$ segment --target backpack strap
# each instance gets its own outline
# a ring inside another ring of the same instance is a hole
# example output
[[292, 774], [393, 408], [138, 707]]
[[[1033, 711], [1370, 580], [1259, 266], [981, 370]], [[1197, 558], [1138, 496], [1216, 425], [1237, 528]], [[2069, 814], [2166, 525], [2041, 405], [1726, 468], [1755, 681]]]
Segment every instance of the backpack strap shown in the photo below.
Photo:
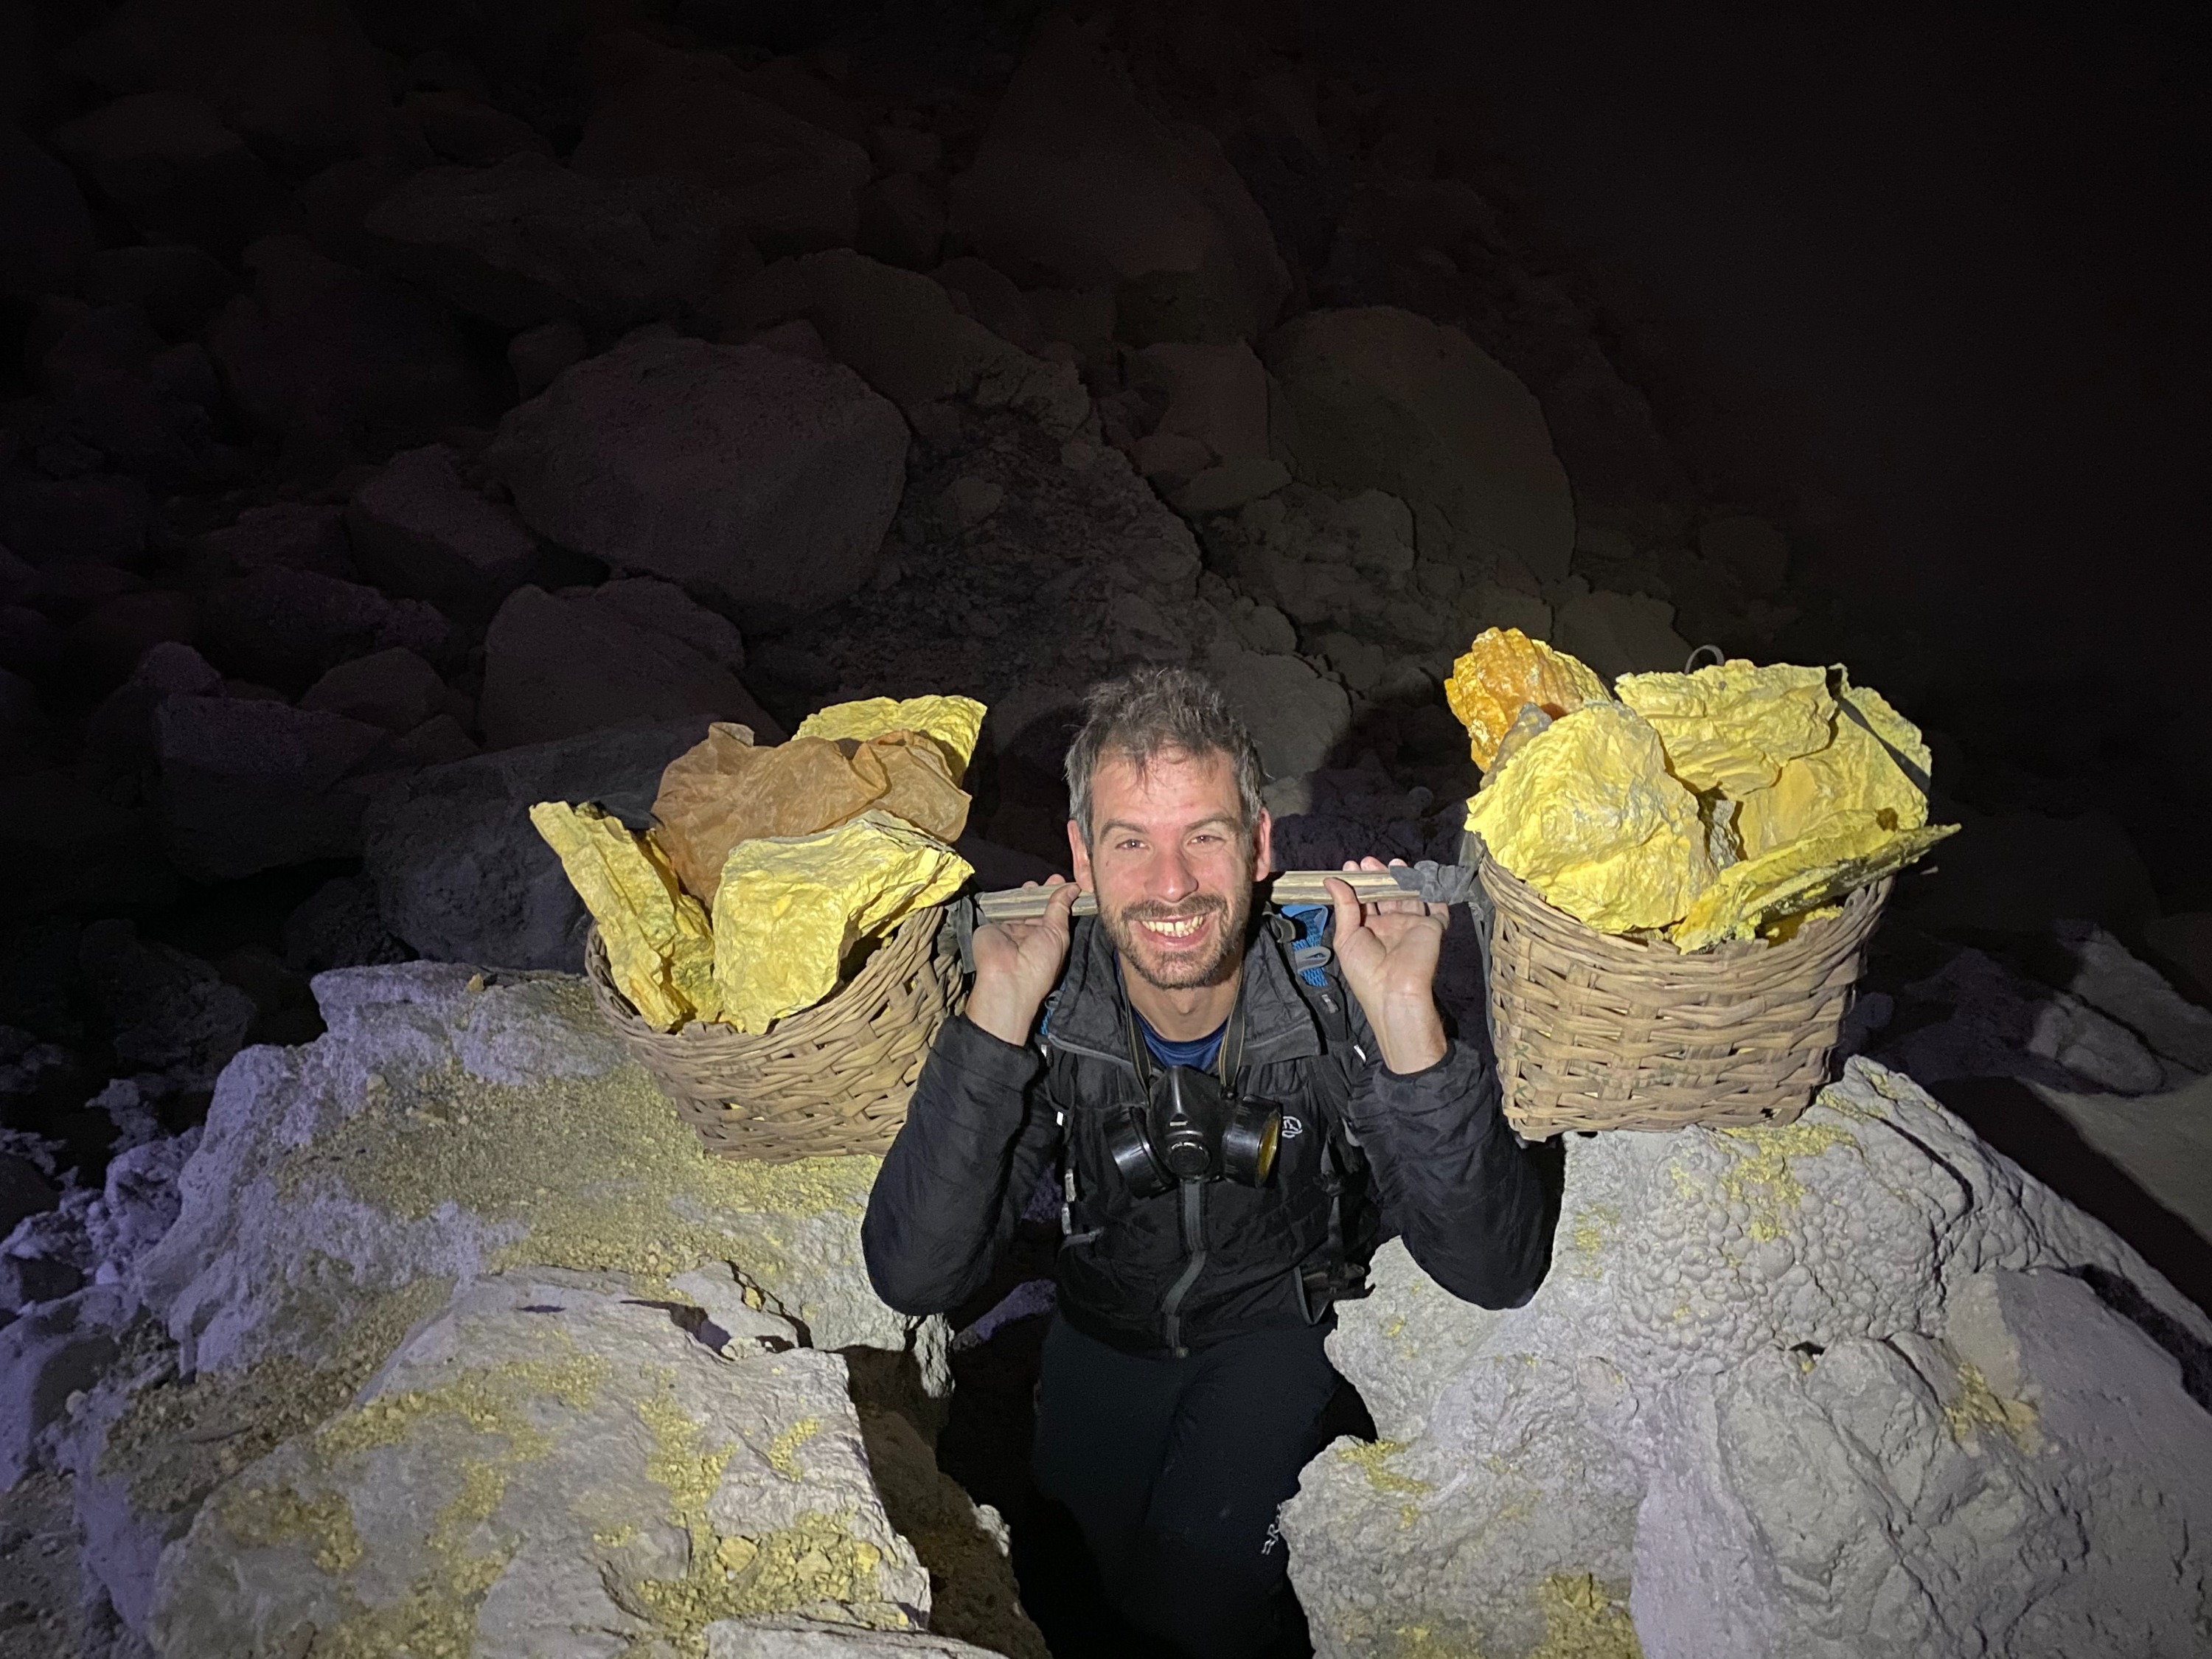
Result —
[[[1354, 1132], [1340, 1114], [1331, 1113], [1324, 1138], [1322, 1176], [1329, 1198], [1328, 1235], [1323, 1246], [1294, 1270], [1300, 1301], [1309, 1323], [1317, 1322], [1335, 1302], [1368, 1294], [1368, 1263], [1378, 1240], [1379, 1217], [1368, 1194], [1367, 1161]], [[1353, 1040], [1346, 991], [1334, 967], [1334, 953], [1329, 939], [1334, 920], [1334, 908], [1327, 905], [1284, 906], [1268, 915], [1269, 928], [1288, 957], [1294, 984], [1322, 1031], [1325, 1058], [1340, 1067], [1349, 1090], [1368, 1058]]]

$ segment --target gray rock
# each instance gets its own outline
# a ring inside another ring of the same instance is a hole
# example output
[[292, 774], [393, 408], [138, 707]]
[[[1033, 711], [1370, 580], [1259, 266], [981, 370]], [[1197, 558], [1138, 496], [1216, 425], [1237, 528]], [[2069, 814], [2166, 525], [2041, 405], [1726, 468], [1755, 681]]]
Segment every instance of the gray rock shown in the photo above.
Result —
[[1217, 651], [1207, 665], [1212, 677], [1251, 732], [1267, 775], [1276, 779], [1309, 772], [1320, 766], [1351, 728], [1351, 702], [1342, 687], [1322, 678], [1300, 658], [1285, 655], [1263, 655], [1232, 647]]
[[635, 827], [645, 827], [663, 769], [671, 760], [703, 738], [708, 720], [703, 717], [598, 732], [433, 767], [392, 786], [368, 811], [362, 833], [366, 873], [374, 883], [385, 925], [409, 946], [429, 957], [516, 967], [580, 969], [587, 917], [556, 858], [528, 822], [527, 809], [539, 800], [598, 801]]
[[34, 1162], [11, 1152], [0, 1152], [0, 1237], [12, 1232], [23, 1218], [53, 1208], [58, 1196]]
[[91, 1386], [116, 1352], [116, 1333], [127, 1316], [128, 1299], [118, 1288], [97, 1285], [34, 1309], [0, 1329], [0, 1491], [13, 1487], [34, 1468], [45, 1466], [44, 1434], [63, 1414], [71, 1396]]
[[565, 372], [541, 396], [504, 416], [485, 464], [509, 485], [522, 518], [545, 537], [615, 566], [673, 580], [750, 629], [801, 616], [851, 593], [870, 574], [903, 483], [907, 429], [896, 410], [849, 370], [757, 347], [728, 347], [665, 337], [639, 338]]
[[322, 884], [286, 917], [283, 929], [285, 963], [293, 972], [311, 975], [337, 968], [388, 963], [407, 959], [411, 952], [385, 927], [373, 884], [356, 877], [334, 877]]
[[225, 981], [212, 965], [159, 941], [141, 939], [130, 921], [111, 919], [91, 923], [80, 937], [79, 960], [84, 984], [109, 1021], [114, 1059], [125, 1073], [161, 1072], [179, 1089], [196, 1091], [211, 1089], [218, 1074], [237, 1052], [257, 1014], [256, 1004], [246, 992]]
[[637, 626], [684, 643], [712, 663], [734, 674], [742, 672], [746, 664], [745, 645], [738, 630], [727, 618], [696, 603], [677, 584], [641, 576], [611, 580], [589, 592], [590, 603], [602, 611], [617, 615]]
[[982, 1647], [936, 1634], [871, 1631], [817, 1621], [775, 1619], [717, 1621], [706, 1628], [707, 1659], [877, 1659], [878, 1656], [911, 1655], [927, 1659], [974, 1659], [1005, 1650]]
[[89, 210], [71, 173], [10, 122], [0, 123], [0, 291], [18, 298], [44, 295], [64, 289], [93, 256], [95, 246]]
[[279, 567], [343, 579], [353, 579], [358, 574], [348, 542], [342, 508], [331, 505], [283, 503], [246, 510], [232, 525], [200, 536], [197, 544], [223, 563], [246, 574], [268, 567]]
[[[786, 1611], [908, 1627], [930, 1607], [930, 1585], [877, 1500], [853, 1403], [864, 1374], [901, 1373], [923, 1403], [947, 1389], [944, 1322], [904, 1320], [872, 1298], [860, 1258], [858, 1225], [877, 1161], [865, 1157], [775, 1166], [713, 1159], [600, 1020], [578, 980], [420, 963], [325, 974], [314, 983], [328, 1030], [302, 1048], [251, 1048], [228, 1069], [181, 1177], [179, 1219], [125, 1276], [164, 1336], [136, 1327], [123, 1359], [42, 1442], [73, 1473], [88, 1570], [163, 1653], [229, 1652], [289, 1638], [303, 1619], [356, 1630], [383, 1601], [343, 1587], [404, 1582], [427, 1628], [472, 1630], [478, 1651], [610, 1654], [617, 1632], [679, 1641], [710, 1619]], [[946, 1587], [947, 1602], [988, 1607], [1006, 1572]], [[135, 1176], [161, 1179], [152, 1150]]]
[[286, 689], [303, 690], [332, 668], [373, 651], [404, 647], [429, 658], [445, 654], [452, 629], [443, 615], [420, 599], [390, 599], [377, 588], [306, 570], [272, 565], [215, 585], [203, 606], [204, 647], [210, 657], [234, 677]]
[[677, 622], [730, 652], [697, 618], [653, 593], [618, 592], [611, 601], [602, 597], [608, 590], [584, 590], [556, 597], [526, 586], [502, 605], [487, 635], [480, 720], [486, 743], [495, 750], [544, 742], [641, 720], [696, 714], [746, 724], [763, 743], [781, 740], [782, 732], [730, 670], [684, 639], [638, 620], [654, 617], [656, 603]]
[[558, 319], [519, 332], [508, 343], [507, 362], [515, 379], [518, 396], [525, 401], [537, 397], [561, 372], [588, 355], [588, 343], [580, 326], [570, 319]]
[[1698, 549], [1705, 556], [1724, 565], [1750, 594], [1771, 599], [1780, 593], [1787, 580], [1791, 550], [1785, 537], [1763, 519], [1749, 514], [1737, 514], [1711, 521], [1698, 528]]
[[855, 231], [856, 197], [873, 171], [863, 147], [792, 114], [750, 88], [726, 57], [681, 52], [654, 45], [635, 33], [602, 36], [595, 67], [603, 88], [570, 161], [578, 172], [608, 178], [677, 178], [710, 191], [726, 200], [763, 254], [772, 256], [851, 244]]
[[1553, 643], [1584, 661], [1608, 684], [1622, 673], [1649, 672], [1680, 672], [1692, 646], [1673, 629], [1674, 607], [1653, 597], [1597, 591], [1574, 596], [1559, 606], [1552, 634]]
[[485, 413], [487, 386], [452, 317], [429, 299], [392, 280], [366, 274], [325, 256], [296, 235], [266, 236], [246, 248], [242, 261], [253, 276], [252, 292], [233, 300], [210, 332], [209, 346], [234, 400], [252, 424], [305, 466], [422, 442]]
[[136, 92], [62, 125], [51, 136], [57, 151], [93, 181], [143, 234], [192, 242], [227, 258], [278, 219], [284, 206], [281, 187], [258, 156], [205, 100], [177, 91]]
[[1204, 445], [1213, 460], [1223, 462], [1263, 462], [1270, 459], [1268, 379], [1264, 367], [1242, 340], [1221, 344], [1159, 343], [1139, 351], [1132, 365], [1132, 378], [1139, 386], [1164, 392], [1169, 402], [1153, 433], [1192, 438]]
[[864, 188], [857, 201], [856, 243], [861, 252], [895, 266], [924, 271], [939, 262], [947, 218], [939, 194], [922, 179], [909, 173], [894, 173]]
[[[1261, 354], [1279, 386], [1271, 434], [1274, 453], [1301, 481], [1339, 492], [1382, 489], [1410, 503], [1425, 523], [1423, 551], [1480, 571], [1512, 559], [1543, 581], [1565, 577], [1574, 542], [1573, 504], [1565, 472], [1555, 457], [1538, 403], [1522, 383], [1455, 329], [1388, 306], [1309, 313], [1267, 337]], [[1440, 546], [1427, 544], [1431, 525]]]
[[2212, 1244], [2212, 1084], [2200, 1078], [2130, 1099], [2030, 1079], [2027, 1087], [2067, 1121], [2091, 1150], [2116, 1166], [2158, 1205], [2179, 1218]]
[[165, 847], [179, 870], [199, 880], [225, 880], [283, 866], [361, 853], [362, 817], [373, 787], [360, 770], [387, 738], [382, 729], [340, 716], [259, 699], [178, 696], [162, 702], [155, 716], [160, 774], [156, 805]]
[[[918, 1626], [930, 1609], [930, 1578], [878, 1500], [840, 1360], [810, 1351], [712, 1350], [617, 1275], [514, 1273], [481, 1279], [405, 1341], [346, 1409], [280, 1447], [216, 1492], [164, 1560], [147, 1634], [162, 1656], [270, 1650], [297, 1639], [381, 1642], [441, 1624], [485, 1659], [567, 1659], [678, 1644], [718, 1615], [800, 1609], [894, 1629]], [[414, 1588], [404, 1626], [378, 1605], [380, 1587], [396, 1581]]]
[[1498, 1313], [1455, 1305], [1390, 1244], [1378, 1261], [1377, 1295], [1343, 1307], [1330, 1352], [1366, 1397], [1385, 1439], [1370, 1447], [1343, 1441], [1310, 1467], [1284, 1517], [1295, 1579], [1324, 1656], [1369, 1652], [1417, 1625], [1433, 1640], [1502, 1655], [1574, 1651], [1675, 1656], [1983, 1651], [2162, 1651], [2192, 1641], [2200, 1514], [2212, 1492], [2212, 1425], [2184, 1387], [2212, 1325], [2120, 1240], [1989, 1149], [1907, 1078], [1860, 1059], [1788, 1128], [1569, 1139], [1564, 1205], [1551, 1275], [1526, 1306]]
[[1104, 289], [1115, 294], [1123, 337], [1139, 343], [1248, 338], [1272, 325], [1291, 288], [1267, 222], [1211, 134], [1194, 125], [1167, 125], [1145, 107], [1127, 80], [1107, 66], [1071, 21], [1054, 18], [1038, 27], [977, 149], [974, 164], [952, 181], [949, 195], [951, 227], [1001, 268], [1039, 267], [1067, 289]]
[[2155, 1053], [2198, 1074], [2212, 1073], [2212, 1012], [2184, 997], [2156, 969], [2136, 957], [2109, 932], [2091, 923], [2060, 922], [2056, 938], [2062, 961], [2055, 964], [2068, 992], [2136, 1034]]
[[386, 268], [435, 292], [459, 308], [511, 331], [571, 315], [607, 330], [627, 326], [704, 297], [720, 265], [726, 218], [702, 192], [658, 181], [603, 179], [573, 172], [548, 156], [524, 151], [486, 168], [435, 167], [414, 175], [376, 205], [365, 220], [365, 230], [380, 242]]
[[453, 698], [435, 670], [417, 653], [403, 647], [393, 647], [331, 668], [301, 696], [300, 708], [327, 711], [399, 733], [410, 731], [447, 708]]
[[1091, 403], [1073, 366], [1035, 358], [956, 310], [948, 292], [933, 279], [844, 250], [832, 250], [799, 259], [794, 273], [806, 296], [805, 315], [816, 327], [834, 359], [856, 370], [873, 388], [909, 412], [939, 399], [958, 397], [986, 408], [1008, 406], [1029, 414], [1056, 438], [1071, 435], [1090, 415]]
[[[1279, 480], [1254, 479], [1276, 484], [1231, 515], [1206, 518], [1200, 528], [1215, 568], [1254, 601], [1278, 609], [1308, 635], [1341, 630], [1384, 645], [1395, 654], [1412, 647], [1463, 648], [1477, 602], [1477, 589], [1442, 604], [1418, 586], [1415, 518], [1404, 501], [1381, 490], [1367, 490], [1342, 501], [1300, 484], [1281, 489]], [[1201, 489], [1212, 487], [1213, 473], [1206, 473], [1175, 497], [1178, 507], [1196, 515], [1206, 504]], [[1231, 472], [1262, 465], [1239, 463]]]
[[105, 249], [91, 257], [87, 271], [87, 295], [99, 303], [128, 302], [142, 307], [155, 326], [169, 338], [188, 338], [198, 334], [234, 293], [236, 283], [228, 270], [204, 250], [182, 242]]
[[459, 477], [456, 452], [441, 444], [400, 453], [356, 490], [345, 511], [346, 529], [361, 568], [386, 589], [454, 607], [461, 614], [483, 616], [527, 577], [539, 554], [536, 540], [511, 509], [488, 500]]

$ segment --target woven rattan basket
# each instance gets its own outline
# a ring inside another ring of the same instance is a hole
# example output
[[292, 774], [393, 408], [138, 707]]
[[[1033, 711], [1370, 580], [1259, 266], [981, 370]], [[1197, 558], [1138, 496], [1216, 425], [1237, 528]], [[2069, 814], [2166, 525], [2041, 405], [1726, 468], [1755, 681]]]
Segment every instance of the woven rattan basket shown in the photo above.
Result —
[[849, 981], [821, 1003], [778, 1021], [764, 1034], [744, 1034], [722, 1024], [695, 1023], [667, 1034], [653, 1030], [612, 984], [604, 945], [594, 928], [585, 951], [587, 975], [601, 1008], [626, 1043], [714, 1154], [771, 1163], [887, 1149], [902, 1123], [908, 1098], [936, 1032], [963, 993], [957, 951], [939, 939], [945, 913], [941, 905], [917, 912], [900, 926]]
[[1795, 1120], [1828, 1079], [1831, 1057], [1872, 935], [1893, 884], [1888, 878], [1851, 894], [1838, 916], [1807, 923], [1785, 942], [1735, 942], [1685, 955], [1670, 945], [1605, 935], [1549, 905], [1530, 887], [1486, 856], [1480, 877], [1493, 906], [1490, 972], [1492, 1025], [1508, 1121], [1530, 1139], [1571, 1130], [1671, 1130], [1698, 1122], [1717, 1126], [1779, 1125]]

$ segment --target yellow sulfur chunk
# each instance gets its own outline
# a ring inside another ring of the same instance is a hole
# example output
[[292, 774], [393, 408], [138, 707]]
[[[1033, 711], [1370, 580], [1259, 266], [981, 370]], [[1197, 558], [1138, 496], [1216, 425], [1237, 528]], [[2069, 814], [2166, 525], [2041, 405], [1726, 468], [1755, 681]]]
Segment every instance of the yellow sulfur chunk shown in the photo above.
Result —
[[979, 701], [958, 695], [932, 695], [897, 701], [884, 696], [830, 706], [807, 716], [793, 736], [865, 739], [893, 732], [912, 731], [931, 738], [945, 756], [952, 781], [959, 783], [974, 753], [986, 708]]
[[1601, 679], [1578, 659], [1513, 629], [1492, 628], [1479, 635], [1455, 663], [1445, 690], [1450, 710], [1469, 732], [1471, 757], [1486, 772], [1492, 770], [1501, 742], [1526, 707], [1533, 706], [1554, 720], [1585, 704], [1609, 700]]
[[1749, 793], [1772, 786], [1786, 763], [1830, 744], [1834, 707], [1824, 669], [1787, 665], [1756, 665], [1745, 659], [1732, 659], [1687, 673], [1623, 674], [1616, 683], [1616, 695], [1657, 729], [1673, 774], [1695, 791], [1718, 789], [1740, 800]]
[[1731, 939], [1746, 939], [1798, 912], [1816, 908], [1911, 864], [1956, 829], [1955, 825], [1899, 829], [1885, 825], [1876, 811], [1848, 811], [1832, 815], [1814, 832], [1723, 871], [1669, 934], [1678, 947], [1687, 952]]
[[704, 908], [683, 890], [658, 848], [597, 805], [572, 805], [549, 800], [531, 807], [530, 821], [560, 858], [566, 873], [599, 927], [614, 981], [642, 1018], [658, 1030], [670, 1031], [691, 1018], [714, 1019], [720, 1013], [720, 1000], [714, 973], [714, 946]]
[[1923, 789], [1898, 763], [1899, 755], [1924, 779], [1930, 775], [1930, 755], [1919, 731], [1871, 689], [1850, 687], [1846, 680], [1831, 723], [1832, 738], [1826, 745], [1784, 766], [1771, 787], [1744, 794], [1735, 824], [1747, 857], [1756, 857], [1815, 831], [1838, 813], [1861, 811], [1888, 815], [1884, 822], [1896, 830], [1916, 830], [1927, 822], [1928, 803]]
[[748, 840], [732, 847], [721, 872], [714, 907], [714, 968], [726, 1022], [745, 1032], [765, 1032], [775, 1020], [816, 1004], [836, 988], [848, 952], [864, 938], [886, 934], [911, 912], [948, 898], [969, 878], [971, 866], [949, 848], [888, 813], [873, 810], [830, 829], [806, 836]]
[[1568, 714], [1528, 741], [1471, 804], [1467, 824], [1482, 836], [1492, 857], [1536, 889], [1555, 907], [1604, 932], [1665, 927], [1681, 916], [1715, 876], [1698, 799], [1668, 771], [1658, 735], [1642, 718], [1621, 704], [1597, 702]]

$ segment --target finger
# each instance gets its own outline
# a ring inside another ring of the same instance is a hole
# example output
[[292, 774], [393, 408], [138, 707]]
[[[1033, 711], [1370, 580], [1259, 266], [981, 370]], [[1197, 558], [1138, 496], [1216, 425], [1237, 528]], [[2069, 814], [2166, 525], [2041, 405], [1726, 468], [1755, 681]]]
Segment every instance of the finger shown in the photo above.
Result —
[[1064, 925], [1070, 918], [1074, 903], [1081, 890], [1075, 883], [1060, 881], [1056, 877], [1053, 882], [1047, 884], [1050, 890], [1048, 900], [1048, 913], [1054, 916]]
[[1381, 860], [1370, 854], [1362, 859], [1358, 867], [1368, 871], [1382, 871], [1387, 867]]
[[1348, 871], [1357, 870], [1362, 867], [1358, 860], [1352, 859], [1346, 859], [1342, 863], [1340, 868]]
[[1362, 926], [1362, 907], [1354, 890], [1348, 883], [1334, 878], [1324, 881], [1324, 889], [1328, 893], [1334, 910], [1336, 935], [1340, 941]]

